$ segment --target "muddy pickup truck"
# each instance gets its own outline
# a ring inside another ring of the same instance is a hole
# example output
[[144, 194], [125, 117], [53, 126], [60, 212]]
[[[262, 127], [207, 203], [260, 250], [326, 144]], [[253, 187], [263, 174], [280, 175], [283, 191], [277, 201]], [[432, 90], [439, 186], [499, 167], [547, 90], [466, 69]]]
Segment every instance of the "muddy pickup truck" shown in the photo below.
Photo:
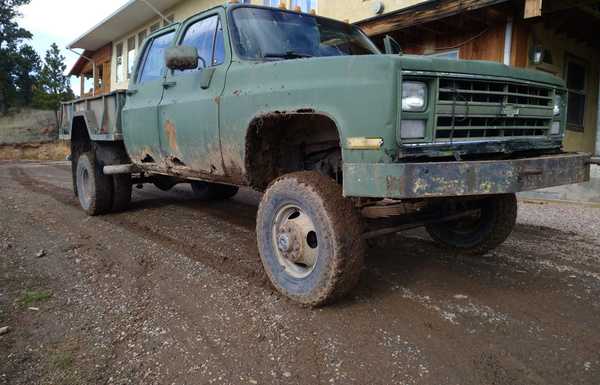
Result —
[[132, 185], [151, 183], [166, 191], [179, 183], [189, 183], [198, 200], [231, 199], [242, 185], [264, 193], [258, 212], [256, 231], [260, 257], [271, 283], [282, 293], [298, 303], [315, 306], [329, 303], [348, 292], [358, 281], [368, 240], [422, 226], [440, 246], [461, 254], [482, 255], [504, 242], [515, 225], [517, 210], [516, 192], [588, 181], [590, 156], [563, 152], [561, 145], [566, 124], [566, 92], [563, 80], [540, 72], [517, 69], [491, 62], [455, 61], [400, 54], [392, 38], [385, 38], [385, 54], [359, 29], [347, 23], [291, 11], [232, 3], [212, 9], [153, 33], [144, 43], [127, 90], [63, 104], [62, 138], [71, 141], [74, 189], [83, 209], [91, 216], [126, 210], [132, 196]]

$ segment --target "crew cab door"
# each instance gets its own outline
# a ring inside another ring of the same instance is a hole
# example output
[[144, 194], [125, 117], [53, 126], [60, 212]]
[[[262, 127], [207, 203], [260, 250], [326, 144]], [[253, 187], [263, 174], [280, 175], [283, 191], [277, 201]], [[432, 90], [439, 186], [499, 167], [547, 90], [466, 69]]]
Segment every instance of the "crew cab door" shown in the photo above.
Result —
[[170, 28], [159, 32], [146, 40], [139, 59], [127, 93], [127, 100], [122, 112], [123, 133], [124, 141], [128, 152], [133, 161], [137, 163], [154, 163], [159, 161], [161, 157], [161, 151], [158, 120], [158, 108], [163, 95], [163, 85], [166, 74], [165, 59], [164, 60], [165, 51], [174, 41], [176, 29]]
[[165, 91], [159, 109], [159, 119], [162, 150], [171, 166], [184, 168], [197, 172], [218, 176], [225, 175], [223, 164], [219, 134], [219, 100], [224, 88], [228, 64], [230, 60], [229, 47], [224, 38], [224, 13], [219, 10], [215, 10], [190, 19], [181, 27], [177, 40], [177, 44], [196, 47], [200, 58], [198, 68], [184, 71], [168, 71], [164, 84]]

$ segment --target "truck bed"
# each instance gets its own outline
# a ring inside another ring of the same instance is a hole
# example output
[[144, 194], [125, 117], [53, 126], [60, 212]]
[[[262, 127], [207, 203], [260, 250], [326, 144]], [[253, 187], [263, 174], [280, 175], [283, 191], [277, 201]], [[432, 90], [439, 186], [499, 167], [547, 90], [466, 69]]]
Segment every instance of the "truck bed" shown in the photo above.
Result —
[[110, 93], [97, 96], [82, 98], [67, 102], [63, 102], [61, 108], [60, 139], [66, 140], [70, 140], [72, 130], [79, 121], [84, 122], [89, 131], [90, 139], [97, 141], [118, 141], [122, 139], [121, 112], [126, 100], [126, 90], [118, 90]]

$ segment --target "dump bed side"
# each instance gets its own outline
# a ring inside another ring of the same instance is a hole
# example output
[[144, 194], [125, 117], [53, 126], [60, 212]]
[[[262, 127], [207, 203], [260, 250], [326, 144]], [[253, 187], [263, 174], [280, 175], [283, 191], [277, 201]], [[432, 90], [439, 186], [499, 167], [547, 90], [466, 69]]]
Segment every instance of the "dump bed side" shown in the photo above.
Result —
[[123, 137], [122, 133], [121, 114], [126, 98], [126, 90], [118, 90], [105, 95], [84, 98], [62, 103], [61, 110], [60, 135], [60, 139], [66, 140], [70, 140], [72, 132], [75, 127], [85, 127], [92, 141], [121, 141]]

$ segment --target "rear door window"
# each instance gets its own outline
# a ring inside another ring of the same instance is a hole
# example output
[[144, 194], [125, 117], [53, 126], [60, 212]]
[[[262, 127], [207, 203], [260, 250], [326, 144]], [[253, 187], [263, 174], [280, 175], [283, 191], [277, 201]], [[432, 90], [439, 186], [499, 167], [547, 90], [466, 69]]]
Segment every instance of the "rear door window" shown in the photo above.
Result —
[[165, 76], [165, 51], [173, 42], [175, 31], [172, 31], [165, 34], [153, 38], [147, 47], [145, 52], [143, 65], [138, 78], [138, 83], [142, 83], [155, 80], [159, 80]]

